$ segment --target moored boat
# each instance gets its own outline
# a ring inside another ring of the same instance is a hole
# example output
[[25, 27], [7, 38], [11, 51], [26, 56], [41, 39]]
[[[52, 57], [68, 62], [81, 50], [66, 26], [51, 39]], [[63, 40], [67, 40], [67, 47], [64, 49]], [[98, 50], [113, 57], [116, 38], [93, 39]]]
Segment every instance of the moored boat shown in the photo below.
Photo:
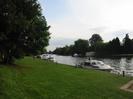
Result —
[[85, 61], [82, 63], [85, 67], [86, 66], [90, 67], [101, 70], [110, 71], [114, 69], [109, 65], [108, 65], [101, 61], [95, 60], [89, 60], [91, 59]]

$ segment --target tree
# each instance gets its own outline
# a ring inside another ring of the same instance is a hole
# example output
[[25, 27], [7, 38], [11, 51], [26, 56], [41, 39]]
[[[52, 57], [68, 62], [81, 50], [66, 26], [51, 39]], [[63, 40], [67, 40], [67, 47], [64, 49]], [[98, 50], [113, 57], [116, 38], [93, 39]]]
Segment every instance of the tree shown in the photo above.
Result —
[[89, 39], [89, 43], [91, 46], [95, 46], [96, 44], [101, 43], [103, 42], [102, 37], [98, 34], [93, 34], [91, 38]]
[[124, 53], [128, 54], [133, 53], [133, 43], [131, 39], [130, 39], [128, 34], [126, 34], [125, 38], [123, 40], [123, 49]]
[[101, 36], [98, 34], [93, 34], [91, 38], [89, 40], [90, 49], [93, 51], [97, 51], [100, 46], [98, 45], [102, 45], [103, 41]]
[[73, 50], [73, 45], [68, 46], [66, 45], [65, 47], [61, 47], [57, 48], [53, 51], [54, 54], [63, 55], [73, 55], [74, 51]]
[[75, 41], [74, 46], [74, 52], [81, 55], [82, 56], [84, 56], [87, 51], [88, 51], [89, 47], [88, 40], [78, 39], [79, 40]]
[[107, 47], [108, 47], [107, 51], [111, 53], [109, 54], [120, 54], [121, 52], [121, 46], [119, 38], [118, 37], [114, 39], [108, 43]]
[[42, 16], [40, 4], [36, 1], [38, 0], [0, 0], [0, 23], [2, 27], [0, 29], [0, 62], [5, 63], [12, 63], [14, 59], [23, 57], [23, 56], [27, 54], [30, 55], [35, 55], [42, 52], [45, 50], [45, 46], [49, 45], [48, 44], [50, 32], [48, 31], [50, 27], [47, 24], [46, 20], [44, 16]]

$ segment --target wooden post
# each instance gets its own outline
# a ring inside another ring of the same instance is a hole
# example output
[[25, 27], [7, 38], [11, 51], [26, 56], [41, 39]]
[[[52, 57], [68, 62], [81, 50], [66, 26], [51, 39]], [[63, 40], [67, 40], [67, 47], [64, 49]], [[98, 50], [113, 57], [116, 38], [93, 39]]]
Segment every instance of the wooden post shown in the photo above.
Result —
[[123, 77], [125, 77], [125, 71], [122, 71]]
[[78, 66], [79, 65], [75, 64], [75, 68], [78, 68]]

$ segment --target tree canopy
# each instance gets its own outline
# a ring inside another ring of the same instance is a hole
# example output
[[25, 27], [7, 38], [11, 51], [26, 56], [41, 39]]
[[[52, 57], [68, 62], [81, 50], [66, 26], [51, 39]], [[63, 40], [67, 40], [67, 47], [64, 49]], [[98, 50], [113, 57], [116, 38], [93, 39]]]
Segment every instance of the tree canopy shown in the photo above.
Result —
[[107, 51], [111, 51], [109, 52], [112, 53], [119, 54], [121, 51], [121, 46], [119, 38], [118, 37], [116, 38], [111, 41], [110, 40], [107, 46], [108, 47]]
[[102, 37], [98, 34], [93, 34], [91, 38], [89, 39], [89, 43], [91, 46], [95, 46], [96, 44], [101, 43], [103, 42]]
[[84, 56], [86, 52], [87, 52], [89, 47], [88, 40], [78, 39], [79, 40], [75, 41], [74, 46], [74, 52], [81, 55], [82, 56]]
[[25, 55], [35, 55], [42, 52], [48, 44], [50, 32], [48, 31], [50, 27], [48, 26], [45, 18], [42, 14], [40, 5], [37, 0], [0, 0], [0, 22], [1, 26], [0, 31], [0, 62], [5, 63], [12, 63], [14, 59], [23, 57]]
[[130, 39], [128, 34], [126, 34], [125, 38], [123, 40], [123, 52], [128, 54], [129, 53], [133, 52], [133, 41]]

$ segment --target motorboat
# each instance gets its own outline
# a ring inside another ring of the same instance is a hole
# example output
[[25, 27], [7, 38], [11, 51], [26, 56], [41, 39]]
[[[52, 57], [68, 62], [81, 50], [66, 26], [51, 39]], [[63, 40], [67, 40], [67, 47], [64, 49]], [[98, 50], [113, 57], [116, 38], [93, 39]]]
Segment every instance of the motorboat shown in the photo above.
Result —
[[72, 55], [74, 56], [72, 57], [76, 57], [80, 56], [76, 53]]
[[53, 62], [54, 59], [55, 58], [48, 54], [43, 54], [42, 56], [41, 54], [41, 59], [48, 60], [52, 60]]
[[88, 66], [96, 69], [108, 71], [110, 71], [114, 69], [109, 65], [108, 65], [101, 61], [95, 60], [89, 60], [91, 59], [84, 61], [83, 64], [84, 66]]

